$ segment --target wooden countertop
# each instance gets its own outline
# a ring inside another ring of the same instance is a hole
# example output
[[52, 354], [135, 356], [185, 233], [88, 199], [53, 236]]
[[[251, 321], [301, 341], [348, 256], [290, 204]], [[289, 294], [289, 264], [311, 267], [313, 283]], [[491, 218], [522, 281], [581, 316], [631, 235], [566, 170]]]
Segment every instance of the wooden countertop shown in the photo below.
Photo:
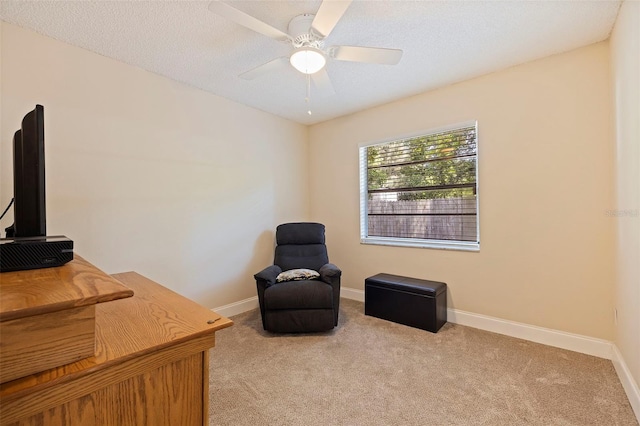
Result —
[[[96, 318], [97, 329], [96, 359], [104, 361], [140, 354], [175, 344], [187, 339], [205, 335], [212, 335], [218, 330], [231, 326], [232, 321], [134, 272], [112, 275], [117, 279], [135, 291], [136, 297], [97, 306]], [[135, 323], [137, 327], [131, 327]]]
[[75, 255], [72, 261], [60, 267], [0, 273], [0, 322], [63, 310], [77, 307], [86, 306], [133, 296], [133, 291], [112, 277], [101, 271], [79, 256]]
[[[134, 272], [115, 274], [109, 281], [102, 277], [94, 279], [96, 284], [96, 293], [100, 293], [97, 284], [108, 283], [114, 280], [133, 290], [135, 296], [96, 305], [96, 349], [95, 356], [0, 385], [0, 397], [8, 410], [12, 398], [29, 393], [44, 391], [51, 386], [60, 384], [133, 359], [148, 354], [192, 340], [201, 341], [211, 347], [214, 342], [214, 333], [218, 330], [231, 326], [233, 322], [227, 318], [221, 316]], [[39, 288], [46, 288], [45, 283], [40, 283]], [[97, 294], [88, 296], [96, 298], [101, 297]], [[80, 266], [85, 265], [79, 260]]]

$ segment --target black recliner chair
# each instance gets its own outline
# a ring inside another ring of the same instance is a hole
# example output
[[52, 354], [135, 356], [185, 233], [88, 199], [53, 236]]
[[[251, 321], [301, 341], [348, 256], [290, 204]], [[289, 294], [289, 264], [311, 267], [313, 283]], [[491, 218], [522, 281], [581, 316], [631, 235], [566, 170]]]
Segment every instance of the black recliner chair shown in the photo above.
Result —
[[[314, 332], [331, 330], [338, 322], [341, 270], [329, 262], [325, 240], [325, 226], [319, 223], [286, 223], [278, 226], [276, 232], [276, 243], [274, 265], [267, 267], [255, 276], [263, 326], [265, 330], [281, 333], [294, 332]], [[301, 268], [310, 269], [319, 273], [319, 278], [310, 280], [306, 279], [276, 282], [278, 275], [282, 272]]]

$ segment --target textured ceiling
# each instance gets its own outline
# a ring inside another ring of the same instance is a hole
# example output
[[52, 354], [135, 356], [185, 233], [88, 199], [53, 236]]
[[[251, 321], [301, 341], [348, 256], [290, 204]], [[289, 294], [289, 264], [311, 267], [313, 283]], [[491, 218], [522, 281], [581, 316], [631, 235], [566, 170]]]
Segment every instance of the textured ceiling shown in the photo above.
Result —
[[[404, 55], [398, 65], [377, 65], [332, 60], [326, 65], [336, 93], [331, 95], [311, 89], [311, 115], [306, 114], [306, 77], [289, 66], [253, 80], [240, 79], [238, 75], [257, 66], [290, 53], [290, 46], [249, 30], [209, 11], [207, 1], [29, 1], [0, 0], [0, 19], [202, 89], [235, 101], [305, 124], [312, 124], [529, 61], [607, 39], [617, 16], [621, 1], [354, 1], [327, 39], [325, 45], [355, 45], [403, 49]], [[316, 12], [321, 1], [227, 1], [231, 5], [285, 32], [289, 21], [296, 15]]]

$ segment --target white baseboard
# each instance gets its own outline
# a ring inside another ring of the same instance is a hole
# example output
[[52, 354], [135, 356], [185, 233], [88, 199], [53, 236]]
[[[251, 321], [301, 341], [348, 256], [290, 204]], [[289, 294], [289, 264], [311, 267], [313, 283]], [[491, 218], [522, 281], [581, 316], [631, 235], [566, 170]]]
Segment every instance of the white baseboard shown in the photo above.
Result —
[[630, 372], [622, 355], [616, 345], [612, 343], [612, 362], [623, 387], [638, 421], [640, 422], [640, 389]]
[[342, 299], [343, 298], [364, 302], [364, 292], [365, 291], [346, 287], [341, 287], [340, 291], [340, 295]]
[[225, 317], [228, 317], [246, 312], [255, 309], [259, 307], [258, 297], [256, 296], [246, 299], [219, 307], [210, 309], [216, 313]]
[[[539, 343], [587, 354], [611, 360], [611, 342], [604, 340], [589, 337], [530, 325], [463, 311], [455, 309], [447, 309], [448, 322], [467, 326]], [[364, 290], [341, 287], [341, 296], [345, 298], [364, 302]]]
[[521, 323], [453, 309], [447, 309], [448, 321], [455, 323], [513, 337], [594, 356], [611, 360], [611, 342], [604, 340], [576, 334]]

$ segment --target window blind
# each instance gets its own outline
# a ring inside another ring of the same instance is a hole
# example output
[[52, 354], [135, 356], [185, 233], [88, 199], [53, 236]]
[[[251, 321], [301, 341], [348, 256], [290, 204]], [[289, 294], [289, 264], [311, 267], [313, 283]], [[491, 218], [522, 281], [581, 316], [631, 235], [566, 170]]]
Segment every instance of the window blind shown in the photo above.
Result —
[[365, 147], [366, 159], [366, 196], [362, 200], [366, 205], [366, 237], [378, 237], [478, 242], [477, 221], [477, 184], [476, 179], [477, 157], [476, 125]]

